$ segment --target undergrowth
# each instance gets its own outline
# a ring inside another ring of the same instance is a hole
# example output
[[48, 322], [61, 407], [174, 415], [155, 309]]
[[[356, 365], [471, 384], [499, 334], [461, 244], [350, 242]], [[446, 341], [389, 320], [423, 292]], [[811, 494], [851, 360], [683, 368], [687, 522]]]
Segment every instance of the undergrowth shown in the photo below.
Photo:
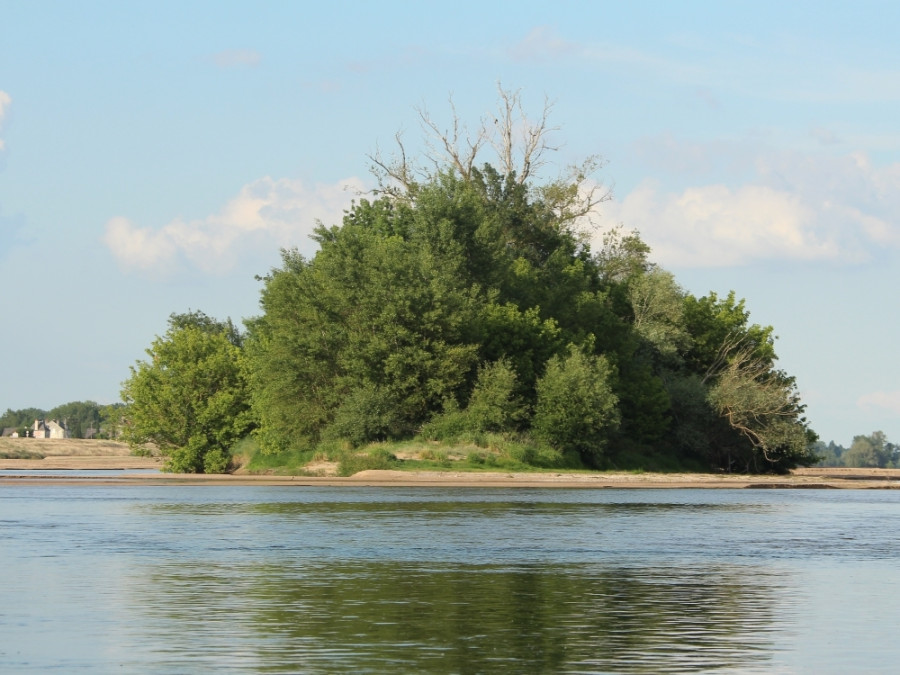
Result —
[[[563, 453], [524, 434], [478, 433], [463, 433], [440, 441], [419, 437], [410, 440], [382, 442], [356, 447], [349, 440], [329, 439], [304, 449], [272, 454], [262, 454], [252, 439], [243, 440], [233, 450], [237, 463], [243, 464], [248, 473], [310, 475], [309, 462], [331, 462], [337, 465], [336, 471], [339, 476], [350, 476], [364, 470], [427, 470], [535, 472], [544, 470], [563, 471], [584, 471], [589, 469], [575, 452]], [[641, 473], [646, 471], [667, 472], [690, 470], [672, 457], [658, 454], [647, 448], [627, 447], [608, 457], [602, 469]]]
[[14, 459], [37, 460], [44, 459], [46, 455], [25, 450], [13, 450], [11, 451], [4, 451], [0, 452], [0, 459]]

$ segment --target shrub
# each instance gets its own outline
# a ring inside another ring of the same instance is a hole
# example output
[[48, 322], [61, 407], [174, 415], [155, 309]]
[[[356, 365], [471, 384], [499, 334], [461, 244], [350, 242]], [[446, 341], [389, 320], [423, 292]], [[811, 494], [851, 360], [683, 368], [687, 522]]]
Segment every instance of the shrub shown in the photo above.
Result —
[[367, 443], [385, 440], [400, 434], [400, 423], [396, 405], [386, 393], [375, 385], [370, 383], [365, 383], [349, 395], [337, 411], [334, 419], [327, 429], [325, 435], [326, 439], [347, 439], [355, 448]]
[[515, 371], [506, 359], [483, 365], [479, 370], [478, 377], [466, 410], [469, 426], [473, 431], [486, 432], [504, 431], [513, 427], [524, 416], [524, 407], [520, 399], [513, 394], [517, 383]]
[[365, 470], [381, 470], [394, 468], [398, 460], [394, 454], [384, 448], [376, 448], [368, 453], [363, 453], [347, 452], [339, 459], [337, 473], [341, 476], [350, 476]]
[[577, 349], [571, 349], [565, 360], [556, 355], [548, 361], [545, 373], [537, 382], [537, 400], [532, 425], [533, 432], [537, 438], [562, 452], [573, 450], [577, 451], [586, 465], [599, 466], [610, 433], [617, 428], [619, 420], [616, 397], [610, 385], [612, 369], [604, 357], [588, 355]]
[[452, 443], [467, 438], [470, 426], [468, 416], [464, 411], [460, 411], [455, 401], [445, 402], [445, 411], [435, 416], [423, 426], [419, 434], [424, 440]]

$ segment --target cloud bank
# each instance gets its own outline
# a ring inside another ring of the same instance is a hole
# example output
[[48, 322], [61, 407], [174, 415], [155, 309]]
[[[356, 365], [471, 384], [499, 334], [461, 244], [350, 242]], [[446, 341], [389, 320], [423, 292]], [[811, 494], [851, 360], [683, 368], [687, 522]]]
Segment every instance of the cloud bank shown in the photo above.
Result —
[[900, 390], [895, 391], [878, 391], [867, 394], [859, 398], [857, 402], [857, 406], [865, 410], [886, 410], [895, 414], [900, 414]]
[[353, 197], [365, 189], [361, 180], [352, 178], [333, 184], [308, 185], [300, 180], [263, 177], [247, 185], [218, 212], [203, 219], [191, 220], [175, 219], [160, 228], [141, 227], [125, 217], [114, 217], [107, 222], [103, 241], [124, 270], [165, 274], [185, 265], [210, 273], [223, 273], [233, 268], [243, 254], [256, 250], [295, 246], [310, 254], [314, 245], [308, 238], [319, 221], [329, 225], [340, 223], [344, 211], [350, 207]]
[[627, 229], [637, 229], [652, 248], [654, 261], [673, 267], [713, 267], [736, 266], [768, 261], [829, 261], [846, 265], [874, 260], [888, 251], [900, 248], [900, 163], [877, 167], [862, 153], [839, 156], [763, 152], [753, 156], [737, 149], [738, 162], [750, 164], [737, 172], [750, 173], [749, 179], [709, 182], [701, 180], [716, 169], [703, 149], [685, 147], [667, 168], [665, 158], [659, 160], [661, 175], [684, 175], [699, 167], [699, 176], [680, 189], [663, 189], [657, 181], [645, 180], [619, 201], [603, 205], [601, 215], [607, 223], [622, 223]]

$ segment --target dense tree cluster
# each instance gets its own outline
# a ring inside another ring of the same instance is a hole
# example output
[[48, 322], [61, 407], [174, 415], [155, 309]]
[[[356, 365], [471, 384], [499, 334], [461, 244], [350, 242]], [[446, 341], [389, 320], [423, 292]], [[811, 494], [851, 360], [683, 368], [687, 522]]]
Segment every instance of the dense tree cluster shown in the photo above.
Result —
[[[815, 437], [806, 424], [793, 377], [777, 368], [772, 328], [751, 324], [744, 304], [733, 295], [695, 297], [683, 290], [671, 274], [649, 262], [649, 248], [635, 232], [609, 229], [600, 250], [592, 251], [581, 228], [596, 204], [609, 196], [585, 180], [594, 159], [550, 182], [539, 182], [534, 171], [546, 162], [548, 108], [535, 126], [517, 118], [518, 96], [501, 90], [501, 108], [493, 127], [483, 124], [472, 137], [465, 137], [456, 121], [446, 134], [424, 113], [421, 119], [437, 140], [429, 168], [414, 167], [401, 144], [399, 160], [373, 159], [380, 189], [355, 203], [339, 225], [316, 228], [317, 253], [309, 260], [294, 250], [283, 250], [282, 264], [262, 279], [261, 315], [246, 321], [247, 335], [200, 314], [172, 315], [169, 333], [153, 342], [150, 362], [139, 363], [124, 388], [130, 440], [154, 442], [177, 455], [180, 468], [209, 471], [221, 466], [227, 445], [252, 427], [263, 452], [273, 453], [338, 440], [354, 445], [415, 437], [453, 442], [489, 433], [519, 439], [546, 463], [605, 467], [648, 464], [739, 471], [781, 471], [816, 460], [810, 449]], [[480, 147], [495, 146], [500, 169], [476, 161]], [[523, 133], [518, 147], [512, 131]]]
[[818, 466], [829, 467], [874, 468], [900, 468], [900, 445], [890, 442], [882, 431], [876, 431], [869, 435], [856, 435], [848, 449], [833, 442], [827, 444], [818, 441], [813, 449], [819, 458]]
[[309, 261], [294, 251], [284, 251], [283, 265], [264, 278], [262, 315], [248, 322], [247, 355], [253, 404], [263, 448], [273, 451], [339, 437], [357, 444], [424, 434], [449, 440], [447, 432], [493, 431], [526, 435], [590, 466], [612, 466], [625, 454], [663, 455], [723, 470], [782, 470], [812, 461], [811, 440], [793, 379], [775, 367], [773, 329], [749, 323], [749, 314], [734, 294], [696, 298], [684, 292], [670, 274], [647, 262], [648, 249], [635, 233], [611, 232], [603, 249], [595, 255], [569, 222], [526, 185], [487, 166], [464, 177], [450, 170], [416, 186], [414, 198], [362, 200], [351, 209], [341, 226], [317, 229], [318, 253]]
[[33, 427], [35, 420], [56, 420], [65, 424], [70, 437], [75, 438], [90, 438], [101, 437], [108, 438], [116, 434], [110, 419], [115, 406], [102, 406], [93, 401], [72, 401], [47, 410], [36, 408], [27, 408], [16, 410], [8, 409], [0, 418], [0, 429], [15, 429], [19, 434], [24, 436], [27, 430]]

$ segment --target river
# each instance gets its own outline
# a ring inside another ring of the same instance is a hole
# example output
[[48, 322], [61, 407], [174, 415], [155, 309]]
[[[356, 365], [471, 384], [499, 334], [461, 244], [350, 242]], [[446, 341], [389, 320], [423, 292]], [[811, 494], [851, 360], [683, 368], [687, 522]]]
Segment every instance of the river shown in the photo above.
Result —
[[0, 487], [0, 672], [181, 673], [397, 673], [641, 673], [674, 672], [798, 673], [897, 672], [900, 659], [900, 491], [848, 490], [641, 490], [338, 488], [32, 485]]

